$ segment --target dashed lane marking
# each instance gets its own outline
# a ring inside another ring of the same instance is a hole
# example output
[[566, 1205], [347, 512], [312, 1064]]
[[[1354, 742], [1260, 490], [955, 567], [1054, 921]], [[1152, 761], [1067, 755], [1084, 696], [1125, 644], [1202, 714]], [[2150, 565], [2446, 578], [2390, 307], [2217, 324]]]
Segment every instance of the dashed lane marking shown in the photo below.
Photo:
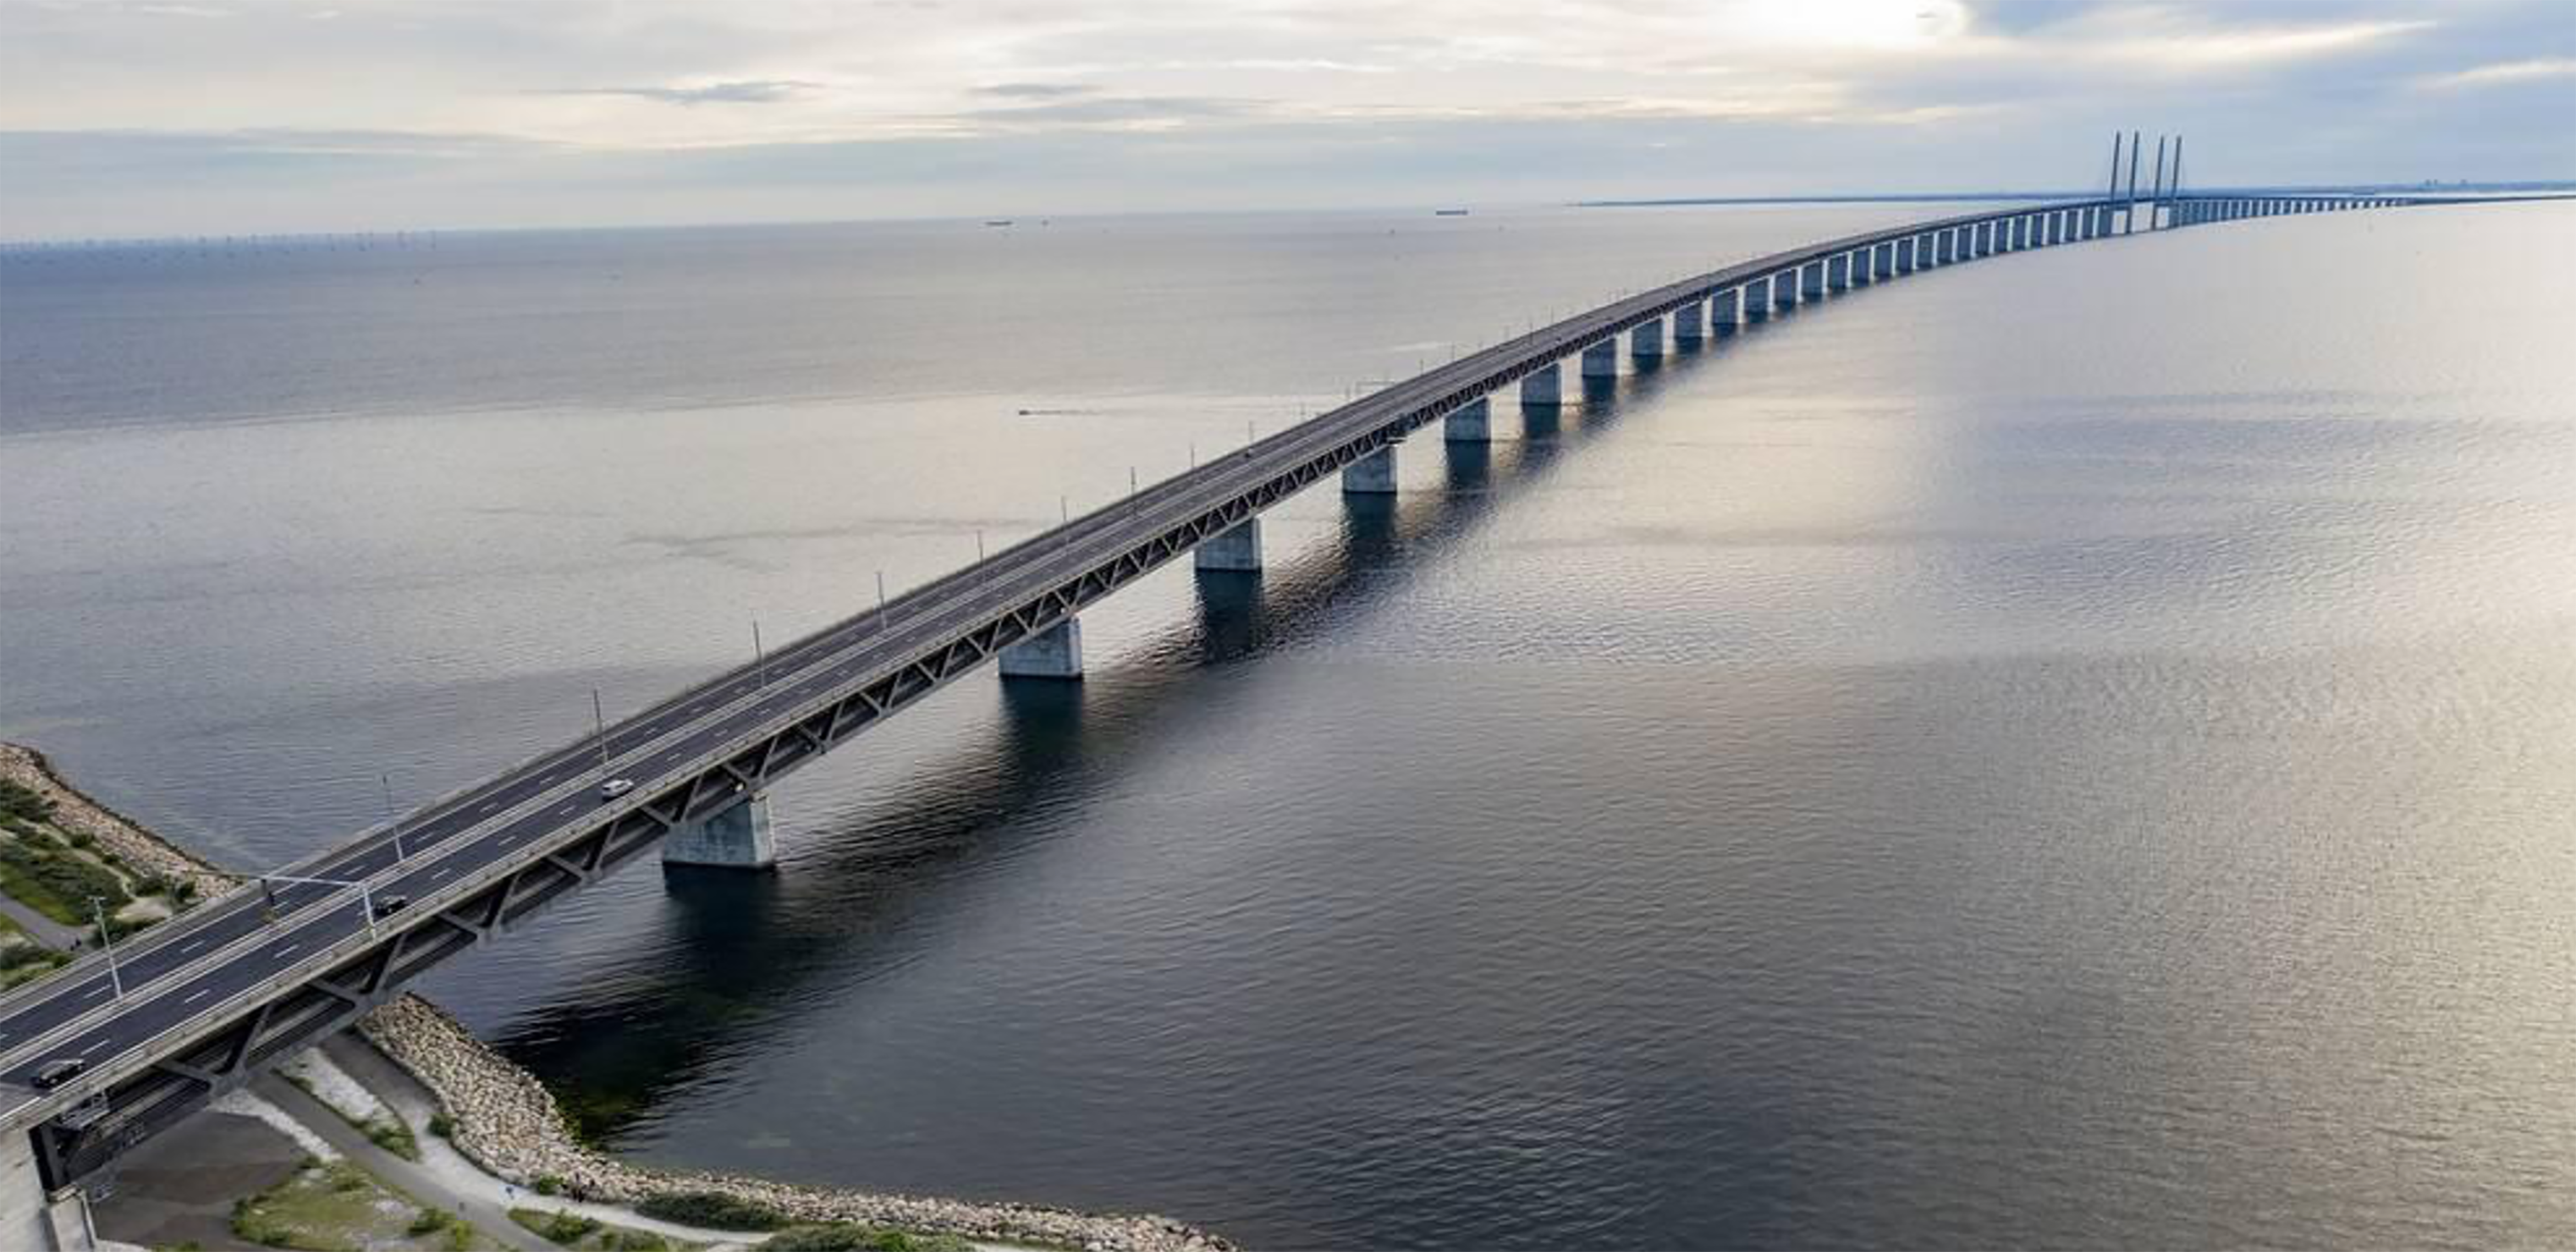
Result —
[[200, 988], [183, 998], [183, 1004], [193, 1003], [212, 993], [212, 988]]

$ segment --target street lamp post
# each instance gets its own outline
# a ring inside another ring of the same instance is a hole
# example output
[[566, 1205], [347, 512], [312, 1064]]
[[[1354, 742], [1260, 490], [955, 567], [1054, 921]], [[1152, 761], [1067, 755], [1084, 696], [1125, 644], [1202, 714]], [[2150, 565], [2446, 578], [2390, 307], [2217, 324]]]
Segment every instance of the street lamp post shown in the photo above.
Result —
[[114, 949], [114, 938], [103, 907], [103, 897], [92, 895], [90, 899], [99, 930], [101, 943], [106, 955], [114, 998], [121, 1001], [124, 994], [120, 969]]

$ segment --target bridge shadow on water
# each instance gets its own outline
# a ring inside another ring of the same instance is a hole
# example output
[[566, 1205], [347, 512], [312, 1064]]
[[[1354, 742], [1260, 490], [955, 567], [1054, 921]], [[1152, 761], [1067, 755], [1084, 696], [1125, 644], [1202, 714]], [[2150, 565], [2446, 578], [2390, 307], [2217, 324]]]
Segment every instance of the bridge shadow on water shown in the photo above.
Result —
[[[1486, 521], [1515, 492], [1536, 489], [1583, 440], [1614, 432], [1624, 414], [1726, 353], [1720, 337], [1613, 380], [1583, 379], [1580, 399], [1561, 406], [1519, 406], [1520, 437], [1487, 444], [1444, 444], [1435, 425], [1409, 441], [1414, 450], [1444, 454], [1438, 490], [1344, 497], [1339, 536], [1255, 573], [1196, 573], [1193, 615], [1092, 670], [1084, 683], [1002, 682], [999, 715], [982, 741], [906, 775], [893, 798], [824, 818], [789, 812], [782, 819], [784, 857], [777, 874], [662, 867], [673, 915], [667, 931], [624, 955], [590, 951], [562, 998], [517, 1015], [493, 1042], [555, 1089], [582, 1134], [609, 1144], [649, 1128], [662, 1097], [759, 1050], [811, 1002], [810, 984], [857, 985], [909, 962], [901, 947], [877, 942], [909, 918], [935, 912], [957, 879], [1011, 854], [991, 837], [998, 828], [1049, 826], [1053, 814], [1075, 812], [1163, 744], [1179, 721], [1154, 715], [1208, 694], [1216, 670], [1275, 651], [1364, 609]], [[1497, 404], [1498, 427], [1515, 406]]]

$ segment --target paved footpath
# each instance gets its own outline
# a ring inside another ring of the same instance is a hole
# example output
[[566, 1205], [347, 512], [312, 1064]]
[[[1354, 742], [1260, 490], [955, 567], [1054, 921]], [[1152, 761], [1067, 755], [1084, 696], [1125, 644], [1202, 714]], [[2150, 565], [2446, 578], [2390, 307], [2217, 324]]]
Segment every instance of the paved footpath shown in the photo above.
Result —
[[[420, 1203], [462, 1215], [479, 1232], [519, 1252], [559, 1252], [558, 1246], [511, 1221], [504, 1206], [462, 1194], [427, 1166], [401, 1158], [374, 1143], [331, 1108], [273, 1072], [253, 1080], [252, 1090], [312, 1131], [357, 1166]], [[432, 1136], [415, 1131], [426, 1152]]]

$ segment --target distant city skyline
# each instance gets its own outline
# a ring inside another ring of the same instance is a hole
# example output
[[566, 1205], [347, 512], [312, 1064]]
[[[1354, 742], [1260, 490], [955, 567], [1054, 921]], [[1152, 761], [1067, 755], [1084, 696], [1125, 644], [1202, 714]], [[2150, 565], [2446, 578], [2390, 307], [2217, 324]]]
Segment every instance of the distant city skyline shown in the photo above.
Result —
[[1641, 199], [2077, 187], [2101, 176], [2112, 129], [2190, 135], [2190, 180], [2199, 184], [2576, 178], [2576, 9], [2558, 0], [2326, 0], [2164, 4], [1950, 0], [1568, 0], [1519, 6], [1142, 0], [1105, 12], [1052, 3], [690, 3], [530, 0], [504, 5], [203, 0], [0, 0], [0, 237], [13, 239]]

